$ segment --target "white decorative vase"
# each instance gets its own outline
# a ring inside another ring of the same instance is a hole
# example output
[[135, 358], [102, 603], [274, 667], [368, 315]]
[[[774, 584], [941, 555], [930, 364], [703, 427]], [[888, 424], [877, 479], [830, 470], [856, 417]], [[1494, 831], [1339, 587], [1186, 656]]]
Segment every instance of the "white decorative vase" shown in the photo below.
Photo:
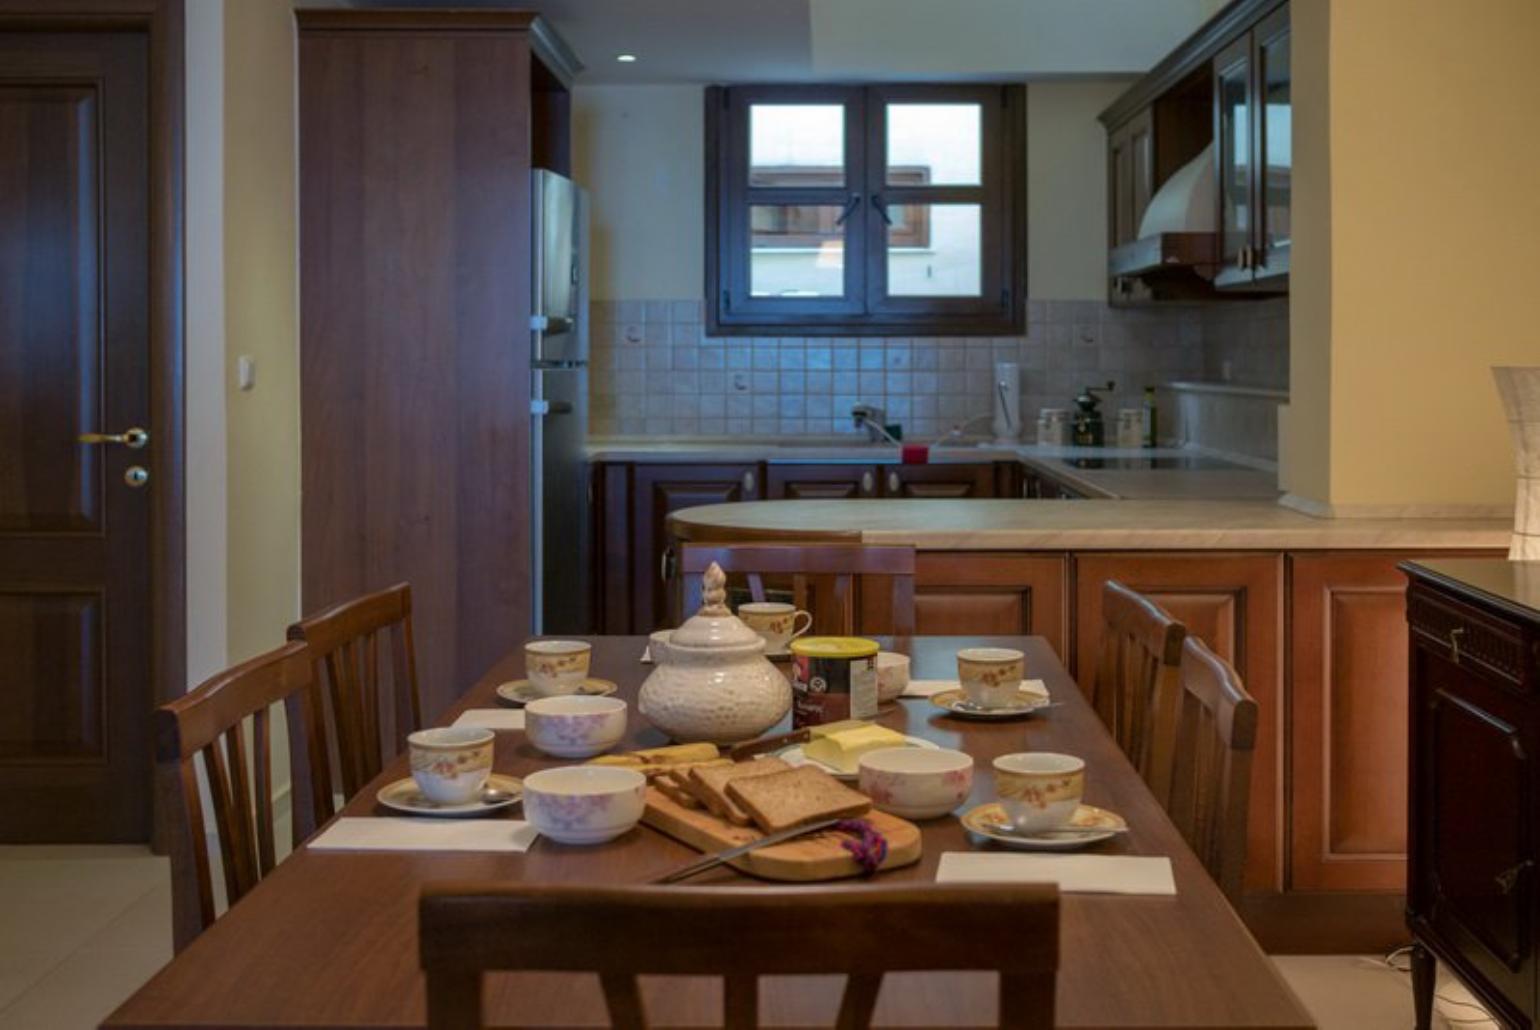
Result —
[[1517, 561], [1540, 561], [1540, 366], [1524, 367], [1494, 367], [1492, 371], [1505, 408], [1515, 451], [1517, 490], [1514, 529], [1508, 558]]

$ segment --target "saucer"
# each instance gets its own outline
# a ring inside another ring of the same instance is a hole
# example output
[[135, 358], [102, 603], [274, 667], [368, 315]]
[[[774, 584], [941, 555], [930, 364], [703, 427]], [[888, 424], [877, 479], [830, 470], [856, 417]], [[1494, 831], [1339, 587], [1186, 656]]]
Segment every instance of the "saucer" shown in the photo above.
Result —
[[[559, 695], [541, 695], [535, 691], [532, 683], [527, 678], [501, 684], [496, 689], [497, 696], [505, 702], [521, 706], [542, 697]], [[603, 697], [613, 694], [619, 689], [614, 682], [595, 678], [587, 678], [574, 694], [581, 696]]]
[[[814, 759], [807, 758], [802, 745], [794, 745], [776, 754], [787, 764], [794, 767], [806, 764], [823, 770], [838, 779], [851, 782], [858, 781], [859, 772], [843, 772]], [[925, 749], [939, 749], [939, 745], [927, 739], [906, 735], [904, 739], [907, 746]]]
[[1126, 828], [1126, 821], [1115, 813], [1090, 805], [1081, 804], [1069, 821], [1068, 826], [1081, 829], [1106, 828], [1104, 833], [1066, 833], [1056, 830], [1041, 831], [1029, 834], [1020, 833], [1011, 828], [1003, 808], [997, 801], [973, 807], [959, 817], [964, 827], [971, 833], [1010, 848], [1025, 850], [1077, 850], [1113, 837]]
[[505, 800], [485, 801], [478, 799], [462, 804], [440, 804], [428, 800], [411, 777], [400, 779], [380, 789], [376, 800], [384, 806], [409, 815], [447, 817], [477, 816], [513, 805], [522, 798], [522, 780], [516, 777], [494, 773], [489, 776], [486, 786], [512, 795]]
[[947, 690], [931, 695], [928, 700], [934, 705], [958, 717], [985, 720], [998, 720], [1020, 718], [1050, 706], [1052, 702], [1046, 692], [1040, 692], [1023, 687], [1018, 689], [1015, 703], [1004, 707], [985, 708], [971, 701], [962, 689]]

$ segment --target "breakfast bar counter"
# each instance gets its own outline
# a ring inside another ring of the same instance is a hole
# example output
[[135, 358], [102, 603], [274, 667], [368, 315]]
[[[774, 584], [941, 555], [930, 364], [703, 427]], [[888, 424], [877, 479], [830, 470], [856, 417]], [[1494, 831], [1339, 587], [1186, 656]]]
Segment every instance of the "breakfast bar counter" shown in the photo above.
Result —
[[[524, 853], [484, 854], [442, 851], [350, 853], [302, 848], [196, 940], [105, 1022], [113, 1030], [183, 1027], [422, 1027], [425, 1020], [423, 981], [418, 968], [417, 906], [422, 886], [443, 880], [637, 884], [698, 855], [691, 849], [643, 824], [604, 846], [565, 847], [540, 838]], [[1030, 675], [1044, 680], [1059, 706], [1025, 721], [980, 723], [956, 720], [922, 699], [906, 699], [884, 709], [878, 722], [972, 754], [977, 766], [970, 806], [994, 798], [990, 763], [997, 755], [1024, 750], [1061, 750], [1087, 762], [1086, 800], [1126, 817], [1129, 833], [1093, 846], [1094, 853], [1169, 856], [1178, 893], [1171, 897], [1065, 893], [1061, 909], [1061, 955], [1057, 983], [1057, 1025], [1068, 1027], [1310, 1027], [1310, 1019], [1041, 638], [900, 638], [892, 646], [913, 656], [915, 677], [952, 677], [958, 647], [989, 643], [1022, 648]], [[888, 977], [878, 1000], [879, 1025], [994, 1025], [996, 980], [993, 974], [909, 973]], [[602, 996], [592, 975], [507, 974], [488, 977], [485, 992], [487, 1025], [605, 1025]], [[764, 1025], [830, 1023], [842, 984], [839, 976], [770, 979], [761, 984], [761, 1017]], [[665, 738], [635, 713], [637, 692], [650, 667], [639, 662], [646, 638], [597, 638], [591, 673], [615, 681], [632, 710], [623, 749], [660, 745]], [[716, 980], [643, 980], [643, 993], [653, 1025], [720, 1025], [721, 989]], [[916, 865], [879, 874], [878, 883], [931, 882], [945, 852], [975, 850], [956, 817], [922, 822], [923, 856]], [[520, 776], [561, 763], [535, 751], [521, 731], [498, 731], [495, 750], [496, 771]], [[496, 666], [438, 721], [449, 722], [463, 709], [494, 704], [495, 686], [522, 672], [523, 656], [515, 653]], [[377, 815], [375, 792], [407, 771], [402, 757], [347, 805], [344, 816]], [[721, 867], [692, 882], [773, 886]], [[1000, 912], [1001, 947], [1011, 947], [1011, 912]], [[838, 934], [839, 925], [808, 925], [808, 934]], [[658, 945], [668, 947], [670, 929], [658, 927]]]

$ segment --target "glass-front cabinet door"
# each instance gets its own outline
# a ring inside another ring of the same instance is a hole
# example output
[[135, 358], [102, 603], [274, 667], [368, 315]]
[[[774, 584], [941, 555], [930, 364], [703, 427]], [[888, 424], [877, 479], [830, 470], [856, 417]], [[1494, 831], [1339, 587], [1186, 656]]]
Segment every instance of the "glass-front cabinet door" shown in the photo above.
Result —
[[1258, 98], [1256, 177], [1257, 181], [1256, 212], [1258, 217], [1254, 274], [1257, 279], [1288, 274], [1290, 261], [1292, 156], [1290, 59], [1291, 43], [1289, 9], [1285, 6], [1264, 20], [1253, 32]]
[[1216, 176], [1221, 267], [1218, 279], [1219, 285], [1250, 278], [1249, 261], [1253, 227], [1252, 138], [1253, 134], [1252, 67], [1250, 35], [1230, 45], [1216, 57], [1214, 65], [1214, 89], [1216, 145]]

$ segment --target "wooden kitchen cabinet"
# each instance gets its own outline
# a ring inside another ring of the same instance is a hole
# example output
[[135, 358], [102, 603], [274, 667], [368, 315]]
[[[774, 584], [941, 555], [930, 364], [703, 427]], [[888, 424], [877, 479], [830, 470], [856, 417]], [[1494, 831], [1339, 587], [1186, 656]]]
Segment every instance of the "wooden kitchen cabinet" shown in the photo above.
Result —
[[921, 552], [916, 559], [915, 621], [917, 635], [1044, 635], [1062, 660], [1067, 656], [1068, 626], [1068, 558], [1064, 554], [957, 552]]
[[789, 499], [796, 500], [873, 498], [878, 495], [881, 469], [873, 465], [832, 464], [828, 465], [772, 464], [766, 467], [764, 497], [769, 500]]
[[882, 496], [920, 499], [929, 498], [993, 498], [996, 494], [996, 476], [994, 463], [986, 464], [936, 464], [887, 466], [882, 471]]
[[1259, 707], [1258, 739], [1253, 764], [1245, 885], [1249, 891], [1281, 891], [1285, 886], [1282, 822], [1285, 802], [1280, 774], [1283, 719], [1283, 555], [1269, 552], [1181, 553], [1077, 553], [1074, 562], [1075, 675], [1083, 690], [1091, 687], [1100, 646], [1102, 587], [1111, 578], [1151, 598], [1234, 666]]
[[[1152, 107], [1145, 107], [1127, 121], [1108, 132], [1108, 212], [1109, 250], [1137, 240], [1141, 223], [1154, 191], [1154, 120]], [[1111, 282], [1111, 300], [1115, 303], [1129, 303], [1150, 300], [1151, 292], [1146, 284], [1135, 278], [1117, 276]]]

